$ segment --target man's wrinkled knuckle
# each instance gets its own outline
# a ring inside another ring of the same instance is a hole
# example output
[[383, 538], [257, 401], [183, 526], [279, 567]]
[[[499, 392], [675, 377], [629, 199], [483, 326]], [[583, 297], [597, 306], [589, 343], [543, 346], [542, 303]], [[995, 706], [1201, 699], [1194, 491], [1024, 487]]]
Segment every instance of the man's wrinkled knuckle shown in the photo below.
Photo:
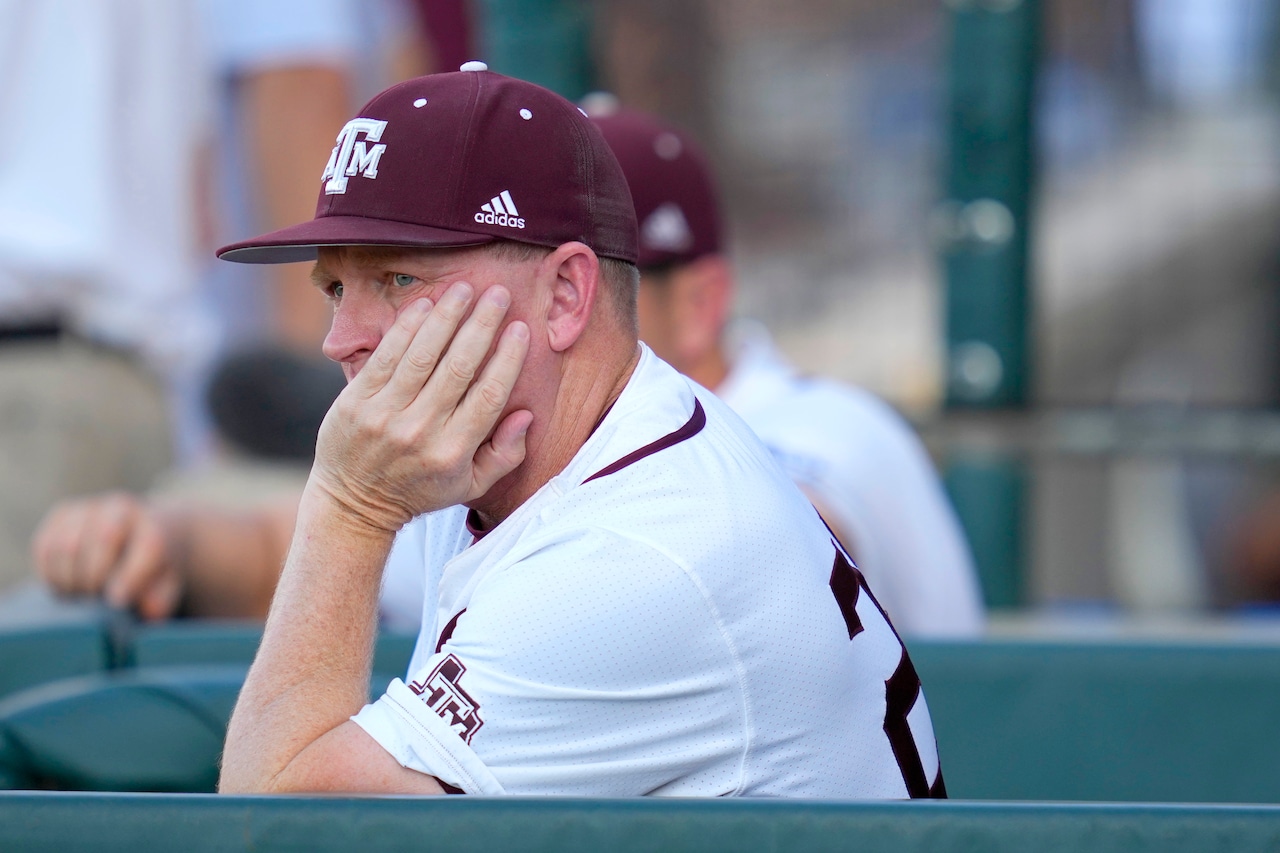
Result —
[[451, 324], [457, 324], [463, 317], [468, 307], [468, 302], [456, 302], [445, 298], [438, 307], [439, 316], [444, 320]]
[[498, 411], [505, 405], [508, 397], [508, 390], [505, 384], [495, 378], [488, 378], [479, 383], [476, 387], [475, 392], [480, 402], [487, 410]]
[[386, 440], [391, 447], [392, 451], [398, 455], [410, 452], [420, 446], [422, 441], [422, 433], [419, 424], [415, 422], [407, 422], [392, 426], [385, 430]]
[[460, 383], [469, 384], [476, 374], [473, 366], [468, 359], [457, 357], [447, 359], [446, 368], [452, 378]]
[[364, 435], [373, 434], [387, 430], [391, 425], [392, 414], [385, 406], [374, 403], [370, 403], [362, 405], [349, 405], [343, 413], [344, 418], [356, 432]]
[[418, 349], [408, 351], [406, 355], [405, 360], [412, 369], [421, 372], [428, 373], [434, 370], [438, 362], [437, 357], [431, 352]]
[[474, 322], [483, 329], [490, 330], [496, 329], [505, 315], [505, 310], [491, 305], [487, 310], [482, 311], [478, 310], [473, 314]]
[[455, 447], [450, 442], [436, 442], [421, 454], [425, 471], [434, 473], [450, 470], [455, 463], [458, 455]]

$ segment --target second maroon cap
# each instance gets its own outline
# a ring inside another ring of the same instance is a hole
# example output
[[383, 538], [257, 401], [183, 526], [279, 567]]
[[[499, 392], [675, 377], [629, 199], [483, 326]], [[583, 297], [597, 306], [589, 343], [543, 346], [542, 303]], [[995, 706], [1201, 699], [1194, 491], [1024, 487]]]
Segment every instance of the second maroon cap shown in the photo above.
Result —
[[587, 111], [618, 159], [629, 184], [639, 225], [639, 265], [643, 268], [690, 262], [721, 250], [721, 224], [715, 184], [706, 157], [687, 133], [653, 116], [633, 110], [618, 109], [605, 99], [602, 106], [588, 106]]
[[279, 263], [312, 260], [321, 246], [370, 245], [422, 248], [478, 245], [502, 239], [553, 247], [569, 241], [582, 241], [600, 255], [635, 262], [638, 251], [635, 213], [625, 177], [599, 131], [577, 106], [540, 86], [488, 72], [483, 63], [472, 62], [458, 72], [426, 76], [403, 82], [374, 97], [341, 131], [321, 179], [315, 219], [221, 248], [217, 257], [243, 263]]

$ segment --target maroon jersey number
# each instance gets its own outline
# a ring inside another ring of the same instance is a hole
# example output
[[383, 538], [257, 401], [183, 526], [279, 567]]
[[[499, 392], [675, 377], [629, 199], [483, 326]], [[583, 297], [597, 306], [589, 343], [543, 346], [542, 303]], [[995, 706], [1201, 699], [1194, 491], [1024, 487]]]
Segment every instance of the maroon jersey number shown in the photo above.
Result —
[[[911, 798], [946, 798], [945, 786], [940, 768], [932, 786], [929, 782], [907, 718], [921, 694], [921, 682], [900, 639], [901, 656], [897, 667], [886, 683], [886, 708], [883, 727]], [[845, 621], [851, 641], [865, 629], [856, 607], [864, 591], [888, 623], [887, 616], [871, 594], [861, 574], [838, 546], [829, 585]]]

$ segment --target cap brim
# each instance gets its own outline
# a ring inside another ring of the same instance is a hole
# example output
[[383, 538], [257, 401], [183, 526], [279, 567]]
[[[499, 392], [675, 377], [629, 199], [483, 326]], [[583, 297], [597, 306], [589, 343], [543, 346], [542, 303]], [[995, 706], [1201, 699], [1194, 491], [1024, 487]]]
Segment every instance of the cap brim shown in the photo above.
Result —
[[492, 235], [463, 232], [387, 220], [348, 216], [326, 216], [265, 234], [255, 238], [221, 247], [216, 254], [219, 259], [241, 263], [264, 264], [316, 261], [318, 248], [360, 245], [414, 248], [443, 248], [482, 245], [498, 239]]

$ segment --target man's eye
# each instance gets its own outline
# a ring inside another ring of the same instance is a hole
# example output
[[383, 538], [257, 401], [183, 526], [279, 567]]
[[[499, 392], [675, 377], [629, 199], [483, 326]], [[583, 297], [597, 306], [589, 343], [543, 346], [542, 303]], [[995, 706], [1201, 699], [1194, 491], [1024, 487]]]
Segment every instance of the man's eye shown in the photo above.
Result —
[[410, 286], [416, 282], [417, 278], [413, 275], [400, 273], [393, 276], [394, 283], [399, 287], [406, 287]]
[[335, 282], [330, 286], [329, 295], [335, 299], [341, 299], [343, 292], [343, 286], [340, 282]]

